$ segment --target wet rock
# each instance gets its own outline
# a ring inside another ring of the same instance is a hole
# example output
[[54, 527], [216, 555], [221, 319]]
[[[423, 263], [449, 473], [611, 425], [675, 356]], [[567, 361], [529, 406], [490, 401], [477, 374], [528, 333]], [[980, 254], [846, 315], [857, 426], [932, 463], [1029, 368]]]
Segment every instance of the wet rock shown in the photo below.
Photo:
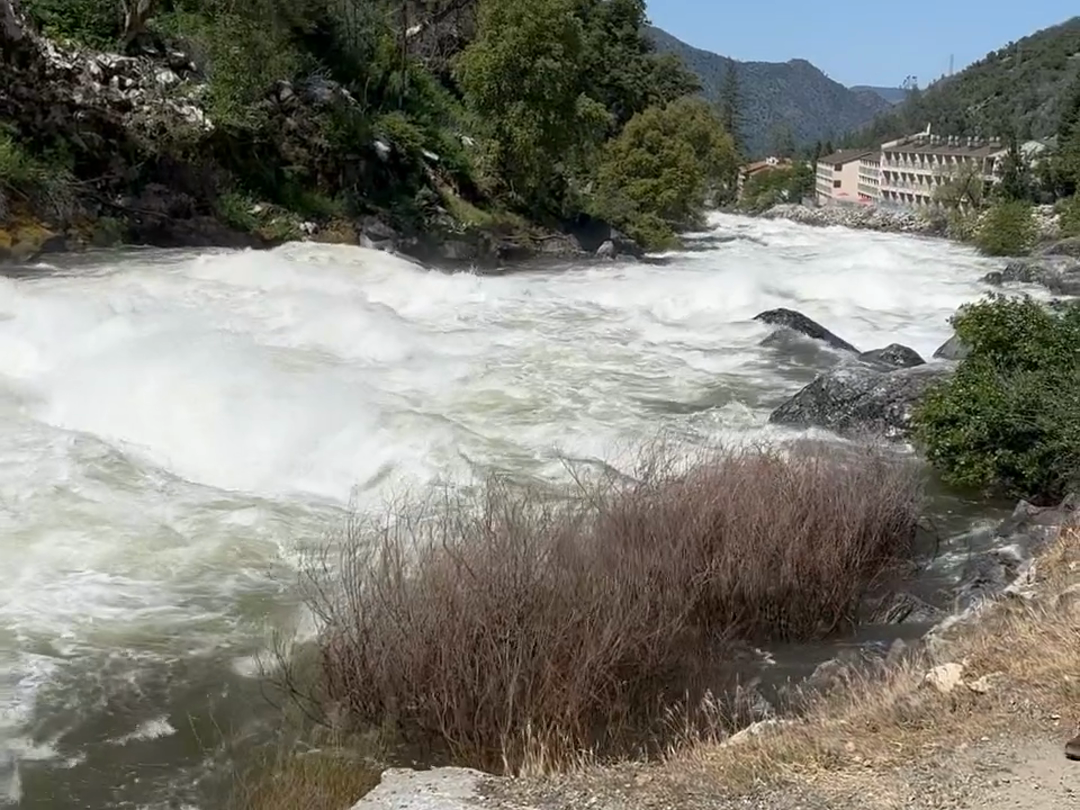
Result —
[[964, 344], [958, 335], [954, 334], [933, 353], [933, 358], [954, 361], [960, 361], [970, 353], [970, 348]]
[[914, 350], [901, 344], [894, 343], [880, 349], [871, 350], [860, 354], [858, 359], [865, 362], [900, 368], [914, 367], [925, 364], [925, 360]]
[[945, 611], [928, 603], [916, 596], [907, 592], [899, 592], [875, 601], [867, 606], [867, 621], [873, 624], [931, 624], [941, 620], [945, 615]]
[[453, 767], [444, 767], [421, 771], [393, 767], [383, 772], [379, 785], [353, 806], [350, 810], [472, 810], [484, 806], [483, 794], [485, 787], [495, 781], [495, 777], [472, 769]]
[[797, 427], [822, 427], [841, 434], [876, 433], [895, 440], [905, 437], [909, 429], [913, 406], [931, 386], [947, 378], [955, 367], [950, 363], [937, 363], [885, 371], [852, 360], [820, 375], [771, 414], [769, 422]]
[[367, 216], [360, 219], [357, 225], [359, 233], [359, 242], [361, 246], [381, 250], [394, 251], [401, 237], [395, 229], [377, 217], [373, 216]]
[[1039, 284], [1056, 294], [1070, 296], [1080, 295], [1080, 261], [1071, 256], [1062, 254], [1052, 254], [1044, 256], [1010, 261], [1000, 273], [1000, 283], [1016, 283]]
[[995, 529], [990, 538], [991, 548], [970, 557], [962, 569], [956, 590], [953, 613], [959, 616], [979, 608], [982, 604], [1008, 591], [1030, 570], [1033, 560], [1044, 547], [1055, 538], [1063, 527], [1076, 524], [1078, 516], [1076, 510], [1080, 498], [1071, 495], [1056, 506], [1041, 507], [1022, 500], [1011, 515]]
[[812, 319], [797, 311], [784, 308], [779, 308], [762, 312], [755, 316], [754, 320], [797, 332], [812, 339], [821, 341], [834, 348], [857, 353], [857, 349]]
[[1041, 255], [1048, 256], [1065, 256], [1080, 259], [1080, 237], [1071, 237], [1055, 241], [1045, 247], [1040, 251]]
[[982, 279], [983, 282], [993, 286], [1002, 286], [1004, 282], [1004, 275], [1002, 271], [991, 271], [985, 275]]
[[615, 259], [617, 252], [613, 241], [607, 240], [598, 248], [595, 254], [597, 258], [610, 259]]

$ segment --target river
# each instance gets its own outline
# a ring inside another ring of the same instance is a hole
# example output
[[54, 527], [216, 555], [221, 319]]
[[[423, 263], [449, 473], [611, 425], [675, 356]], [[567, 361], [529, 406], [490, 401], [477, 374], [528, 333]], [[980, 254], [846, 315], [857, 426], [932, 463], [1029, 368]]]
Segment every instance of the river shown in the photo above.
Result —
[[251, 733], [262, 717], [254, 656], [296, 616], [294, 573], [299, 552], [339, 526], [347, 509], [375, 504], [387, 488], [496, 467], [526, 475], [559, 474], [561, 455], [618, 461], [620, 452], [664, 430], [691, 444], [777, 432], [765, 424], [769, 410], [812, 378], [828, 352], [788, 360], [758, 344], [770, 329], [751, 317], [778, 305], [800, 309], [863, 350], [901, 341], [928, 357], [951, 333], [947, 318], [986, 289], [977, 279], [999, 264], [942, 241], [716, 215], [690, 250], [650, 263], [612, 263], [492, 276], [432, 272], [385, 254], [350, 247], [298, 244], [268, 252], [140, 251], [67, 258], [54, 268], [0, 281], [0, 806], [24, 808], [204, 808], [199, 787], [214, 739]]

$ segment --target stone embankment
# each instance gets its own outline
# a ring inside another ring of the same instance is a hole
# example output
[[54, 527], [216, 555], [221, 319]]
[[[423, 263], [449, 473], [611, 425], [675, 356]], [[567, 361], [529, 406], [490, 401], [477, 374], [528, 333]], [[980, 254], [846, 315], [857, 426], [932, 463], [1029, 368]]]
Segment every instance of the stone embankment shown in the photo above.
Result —
[[[944, 217], [927, 215], [920, 212], [869, 205], [850, 206], [844, 205], [816, 207], [797, 204], [779, 204], [760, 214], [765, 219], [783, 219], [819, 227], [838, 227], [925, 236], [948, 237], [947, 222]], [[1035, 207], [1035, 219], [1038, 243], [1050, 242], [1060, 237], [1058, 218], [1052, 206], [1044, 205]]]

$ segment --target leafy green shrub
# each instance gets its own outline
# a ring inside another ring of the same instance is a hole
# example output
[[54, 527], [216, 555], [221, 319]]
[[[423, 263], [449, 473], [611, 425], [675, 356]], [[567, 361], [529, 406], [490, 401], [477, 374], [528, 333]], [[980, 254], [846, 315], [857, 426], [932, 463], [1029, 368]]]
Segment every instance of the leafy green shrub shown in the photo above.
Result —
[[652, 107], [634, 116], [620, 135], [606, 145], [598, 169], [595, 207], [599, 215], [614, 222], [648, 247], [665, 247], [679, 229], [701, 224], [708, 190], [728, 175], [736, 160], [733, 141], [709, 106], [700, 100], [681, 99], [662, 108]]
[[948, 238], [963, 242], [972, 242], [976, 237], [980, 224], [980, 219], [978, 210], [971, 208], [963, 208], [957, 207], [946, 210], [946, 226], [945, 233]]
[[1062, 236], [1069, 237], [1080, 236], [1080, 197], [1073, 196], [1057, 202], [1055, 209], [1059, 217], [1059, 224]]
[[119, 0], [22, 0], [21, 6], [42, 32], [51, 37], [70, 40], [95, 48], [108, 49], [116, 45], [122, 30], [122, 12]]
[[207, 105], [211, 119], [218, 125], [252, 127], [258, 126], [263, 120], [253, 104], [262, 98], [275, 81], [294, 77], [304, 63], [303, 55], [292, 45], [288, 31], [281, 22], [272, 17], [264, 18], [237, 13], [223, 13], [210, 16], [197, 13], [179, 11], [162, 16], [156, 23], [159, 28], [186, 41], [198, 60], [207, 64], [209, 82]]
[[1066, 493], [1080, 471], [1080, 305], [1070, 304], [1052, 309], [1030, 298], [995, 296], [962, 308], [953, 321], [958, 336], [971, 349], [954, 376], [927, 394], [914, 412], [915, 436], [925, 447], [928, 460], [940, 470], [945, 480], [956, 485], [990, 488], [1021, 496], [1054, 500]]
[[1029, 253], [1037, 237], [1033, 208], [1028, 202], [1016, 200], [998, 201], [984, 213], [974, 235], [974, 243], [983, 253], [993, 256], [1019, 256]]
[[[34, 155], [0, 126], [0, 200], [6, 199], [13, 203], [24, 202], [51, 216], [63, 218], [70, 212], [73, 196], [73, 180], [69, 156], [57, 151], [42, 155]], [[0, 220], [9, 212], [0, 209]], [[3, 208], [10, 207], [6, 203]]]

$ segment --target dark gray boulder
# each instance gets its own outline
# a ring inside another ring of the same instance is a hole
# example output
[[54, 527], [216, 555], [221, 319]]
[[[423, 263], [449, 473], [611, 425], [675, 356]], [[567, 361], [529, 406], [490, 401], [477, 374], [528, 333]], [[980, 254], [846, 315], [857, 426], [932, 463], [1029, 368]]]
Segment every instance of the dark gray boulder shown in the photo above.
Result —
[[901, 344], [894, 343], [882, 348], [870, 350], [859, 355], [858, 360], [868, 363], [898, 368], [914, 367], [925, 364], [925, 360], [914, 350]]
[[771, 423], [800, 427], [821, 427], [841, 434], [878, 433], [890, 438], [902, 439], [909, 431], [912, 408], [919, 398], [933, 385], [947, 378], [954, 369], [953, 363], [939, 363], [889, 370], [885, 370], [855, 361], [849, 361], [820, 375], [772, 413], [769, 419]]
[[998, 286], [1006, 283], [1017, 283], [1040, 284], [1056, 294], [1071, 296], [1080, 295], [1080, 262], [1075, 257], [1065, 254], [1051, 254], [1038, 257], [1018, 259], [1009, 262], [1002, 271], [993, 271], [984, 276], [983, 281]]
[[1079, 497], [1071, 495], [1055, 506], [1041, 507], [1021, 500], [1009, 518], [1002, 522], [993, 532], [988, 549], [972, 555], [966, 562], [960, 576], [955, 595], [954, 611], [961, 614], [988, 599], [1000, 596], [1030, 567], [1032, 561], [1058, 534], [1065, 526], [1076, 525]]
[[933, 353], [933, 358], [946, 360], [957, 361], [961, 360], [970, 353], [970, 348], [962, 342], [958, 335], [954, 334]]
[[784, 308], [778, 308], [762, 312], [755, 316], [754, 320], [793, 331], [815, 340], [821, 341], [836, 349], [858, 353], [857, 349], [815, 321], [800, 312]]
[[1070, 237], [1050, 243], [1039, 252], [1045, 256], [1067, 256], [1080, 259], [1080, 237]]

